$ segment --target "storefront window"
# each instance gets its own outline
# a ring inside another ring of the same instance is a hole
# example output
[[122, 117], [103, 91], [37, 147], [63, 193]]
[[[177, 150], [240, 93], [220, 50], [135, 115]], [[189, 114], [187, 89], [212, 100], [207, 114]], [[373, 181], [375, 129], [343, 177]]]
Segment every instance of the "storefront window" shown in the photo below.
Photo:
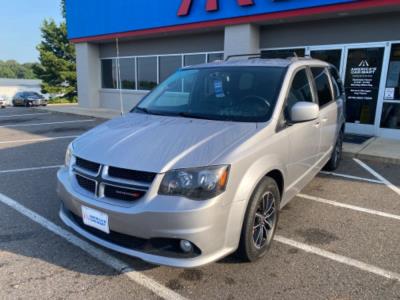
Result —
[[111, 89], [116, 89], [117, 87], [117, 83], [116, 64], [116, 60], [114, 59], [106, 59], [101, 61], [102, 77], [102, 88]]
[[270, 50], [265, 50], [261, 52], [261, 57], [267, 59], [275, 59], [279, 58], [280, 59], [285, 59], [289, 57], [292, 57], [296, 55], [299, 57], [304, 57], [305, 55], [305, 49], [303, 48], [297, 48], [295, 49], [290, 49]]
[[384, 99], [387, 100], [399, 100], [400, 102], [400, 44], [395, 44], [394, 46], [393, 44], [391, 51], [391, 55], [389, 67], [387, 80]]
[[220, 60], [223, 60], [224, 58], [224, 54], [222, 53], [211, 53], [213, 54], [208, 54], [207, 62], [208, 60], [208, 62], [212, 62]]
[[150, 90], [157, 86], [157, 57], [138, 57], [138, 89], [141, 90]]
[[124, 89], [134, 89], [136, 88], [135, 67], [135, 59], [133, 58], [123, 58], [121, 59], [120, 60], [120, 68], [121, 84], [121, 88]]
[[313, 58], [321, 60], [329, 63], [333, 65], [339, 70], [340, 70], [341, 62], [342, 50], [338, 49], [334, 50], [312, 50], [310, 53]]
[[160, 82], [162, 82], [163, 81], [177, 70], [182, 67], [182, 58], [179, 54], [179, 56], [163, 56], [159, 58], [159, 62]]
[[206, 62], [206, 55], [204, 54], [197, 54], [193, 55], [185, 55], [184, 58], [184, 66], [190, 66], [195, 65], [202, 64]]

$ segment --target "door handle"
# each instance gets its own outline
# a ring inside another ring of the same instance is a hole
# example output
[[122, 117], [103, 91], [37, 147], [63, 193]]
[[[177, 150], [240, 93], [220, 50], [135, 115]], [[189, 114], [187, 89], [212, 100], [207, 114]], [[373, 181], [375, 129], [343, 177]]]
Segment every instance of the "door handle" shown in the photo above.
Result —
[[324, 123], [326, 123], [328, 120], [328, 118], [323, 118], [322, 121]]

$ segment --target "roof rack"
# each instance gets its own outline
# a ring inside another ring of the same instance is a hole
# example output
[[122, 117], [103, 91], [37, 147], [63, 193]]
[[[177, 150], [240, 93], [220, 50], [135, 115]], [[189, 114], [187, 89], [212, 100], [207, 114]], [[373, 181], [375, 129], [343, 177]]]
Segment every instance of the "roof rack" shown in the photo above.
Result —
[[253, 53], [251, 54], [242, 54], [232, 55], [226, 56], [228, 57], [224, 60], [227, 61], [228, 61], [233, 58], [245, 57], [249, 57], [249, 59], [261, 58], [262, 54], [260, 53]]
[[[254, 53], [250, 54], [244, 54], [230, 55], [224, 60], [227, 61], [228, 61], [233, 58], [248, 57], [248, 59], [250, 59], [263, 58], [268, 59], [268, 57], [262, 53]], [[294, 51], [293, 56], [287, 57], [286, 59], [298, 60], [307, 59], [312, 59], [311, 55], [299, 56]]]

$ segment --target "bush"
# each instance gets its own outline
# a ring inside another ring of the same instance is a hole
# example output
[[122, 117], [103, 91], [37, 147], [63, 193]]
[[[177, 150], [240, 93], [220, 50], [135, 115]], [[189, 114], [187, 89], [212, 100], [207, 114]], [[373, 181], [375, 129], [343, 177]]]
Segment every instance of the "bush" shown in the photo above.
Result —
[[55, 98], [49, 99], [48, 103], [51, 104], [66, 104], [77, 103], [77, 97], [74, 97], [71, 99], [64, 98], [60, 97], [62, 98]]

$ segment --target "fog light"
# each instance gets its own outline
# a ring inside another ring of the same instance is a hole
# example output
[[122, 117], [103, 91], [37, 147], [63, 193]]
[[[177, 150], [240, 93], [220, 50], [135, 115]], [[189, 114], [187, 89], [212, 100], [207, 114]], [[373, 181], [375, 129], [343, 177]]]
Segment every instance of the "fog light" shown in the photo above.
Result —
[[180, 242], [180, 246], [183, 252], [187, 253], [192, 252], [193, 248], [192, 243], [186, 240], [181, 240]]

